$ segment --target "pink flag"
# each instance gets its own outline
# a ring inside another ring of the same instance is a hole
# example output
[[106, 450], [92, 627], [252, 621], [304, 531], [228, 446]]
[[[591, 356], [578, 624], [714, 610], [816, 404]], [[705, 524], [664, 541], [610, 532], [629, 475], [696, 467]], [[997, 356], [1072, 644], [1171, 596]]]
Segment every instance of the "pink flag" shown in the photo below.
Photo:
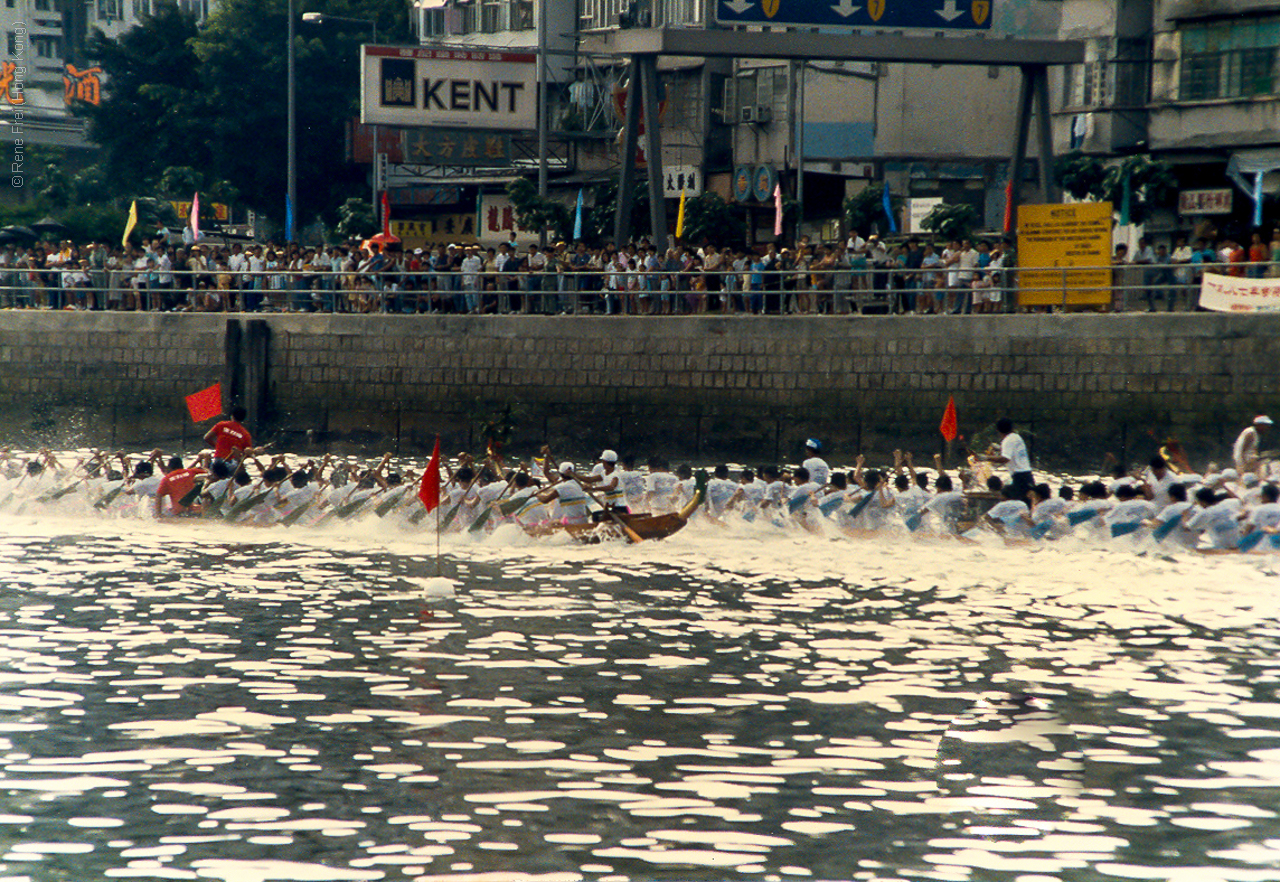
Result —
[[193, 240], [197, 240], [200, 238], [199, 223], [199, 197], [197, 191], [193, 197], [189, 221], [193, 236]]
[[779, 182], [775, 187], [774, 196], [775, 212], [774, 236], [782, 236], [783, 217], [782, 196]]

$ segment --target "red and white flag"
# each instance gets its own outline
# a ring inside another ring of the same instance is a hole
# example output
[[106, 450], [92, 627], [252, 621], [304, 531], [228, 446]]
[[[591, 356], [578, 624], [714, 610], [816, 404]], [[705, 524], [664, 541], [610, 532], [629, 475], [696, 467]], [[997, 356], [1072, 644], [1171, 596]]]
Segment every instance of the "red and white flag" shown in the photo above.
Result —
[[199, 240], [200, 236], [199, 223], [199, 196], [197, 191], [193, 196], [191, 206], [189, 222], [193, 236], [193, 241]]
[[774, 236], [782, 236], [783, 217], [782, 192], [781, 194], [780, 182], [775, 187], [774, 195], [775, 213]]

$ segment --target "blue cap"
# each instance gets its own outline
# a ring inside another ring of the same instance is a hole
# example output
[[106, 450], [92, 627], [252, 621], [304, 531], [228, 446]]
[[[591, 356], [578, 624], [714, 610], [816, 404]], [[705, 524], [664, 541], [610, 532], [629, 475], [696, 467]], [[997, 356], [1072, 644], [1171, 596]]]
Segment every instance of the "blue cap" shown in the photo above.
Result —
[[821, 451], [821, 444], [816, 438], [811, 438], [806, 441], [806, 447], [810, 448], [816, 451]]

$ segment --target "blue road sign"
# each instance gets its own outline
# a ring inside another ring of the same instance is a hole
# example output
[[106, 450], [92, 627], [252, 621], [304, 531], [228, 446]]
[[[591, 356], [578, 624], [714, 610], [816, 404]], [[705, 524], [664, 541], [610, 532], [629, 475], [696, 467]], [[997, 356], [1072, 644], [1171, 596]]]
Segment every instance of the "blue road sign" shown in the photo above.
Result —
[[823, 27], [947, 30], [988, 30], [991, 23], [991, 0], [840, 0], [836, 2], [816, 0], [716, 0], [716, 21], [724, 25], [761, 25]]

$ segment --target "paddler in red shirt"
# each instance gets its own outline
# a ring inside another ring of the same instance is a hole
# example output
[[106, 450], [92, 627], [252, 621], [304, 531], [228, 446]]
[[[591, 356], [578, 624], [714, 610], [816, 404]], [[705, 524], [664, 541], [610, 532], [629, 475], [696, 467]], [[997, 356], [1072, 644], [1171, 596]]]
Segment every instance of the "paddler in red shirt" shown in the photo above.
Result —
[[[176, 515], [195, 514], [200, 510], [199, 505], [185, 505], [181, 502], [194, 488], [196, 481], [208, 473], [206, 469], [198, 465], [184, 469], [180, 457], [172, 457], [168, 464], [169, 469], [157, 488], [155, 496], [155, 514], [157, 518]], [[166, 510], [166, 498], [169, 503]]]
[[221, 421], [215, 424], [204, 437], [205, 442], [214, 446], [213, 461], [228, 461], [241, 458], [252, 445], [251, 435], [242, 423], [247, 414], [245, 407], [237, 406], [231, 410], [231, 419]]

